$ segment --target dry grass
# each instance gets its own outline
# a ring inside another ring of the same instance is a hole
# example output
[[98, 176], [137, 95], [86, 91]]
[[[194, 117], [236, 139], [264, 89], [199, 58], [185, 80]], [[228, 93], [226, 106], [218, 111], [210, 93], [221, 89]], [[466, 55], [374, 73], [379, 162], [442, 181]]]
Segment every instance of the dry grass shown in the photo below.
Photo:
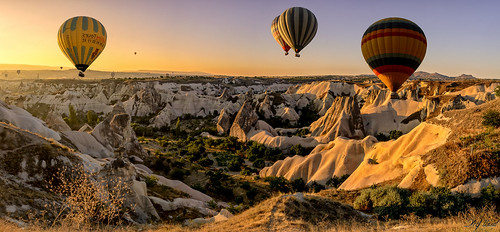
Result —
[[[186, 227], [176, 224], [141, 225], [137, 226], [114, 226], [108, 225], [100, 227], [91, 227], [92, 231], [117, 231], [121, 232], [136, 231], [161, 232], [194, 232], [257, 231], [301, 231], [335, 232], [340, 231], [500, 231], [500, 215], [492, 206], [480, 209], [472, 208], [465, 212], [455, 216], [442, 219], [429, 217], [421, 218], [414, 215], [405, 215], [399, 220], [379, 220], [373, 219], [365, 220], [355, 217], [348, 217], [342, 213], [356, 214], [348, 209], [337, 206], [329, 206], [329, 200], [315, 196], [306, 196], [303, 202], [290, 195], [282, 195], [270, 199], [226, 221], [208, 224], [197, 227]], [[0, 218], [0, 231], [34, 231], [47, 232], [78, 231], [88, 231], [90, 228], [65, 222], [57, 226], [49, 227], [32, 226], [20, 229], [16, 224]]]

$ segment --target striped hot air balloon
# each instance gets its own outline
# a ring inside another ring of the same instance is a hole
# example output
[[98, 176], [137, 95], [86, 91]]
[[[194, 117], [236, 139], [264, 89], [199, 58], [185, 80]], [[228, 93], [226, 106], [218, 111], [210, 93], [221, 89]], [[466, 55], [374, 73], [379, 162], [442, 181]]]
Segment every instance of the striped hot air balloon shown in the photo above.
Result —
[[316, 34], [318, 28], [318, 24], [315, 16], [312, 12], [305, 8], [299, 7], [293, 7], [284, 11], [279, 17], [279, 22], [278, 24], [279, 32], [284, 41], [296, 52], [296, 57], [300, 57], [299, 52], [310, 43]]
[[83, 72], [89, 67], [102, 52], [106, 44], [107, 38], [107, 34], [105, 28], [100, 22], [93, 18], [85, 16], [78, 16], [66, 20], [61, 26], [58, 32], [58, 44], [62, 51], [70, 61], [74, 64], [77, 69], [81, 71], [79, 74], [82, 78], [84, 76]]
[[281, 16], [277, 16], [272, 22], [271, 27], [271, 32], [274, 38], [282, 48], [285, 52], [285, 56], [286, 55], [290, 54], [288, 52], [290, 48], [290, 46], [284, 41], [279, 32], [278, 28], [279, 18]]
[[393, 17], [380, 20], [374, 23], [367, 29], [363, 35], [361, 45], [362, 53], [366, 61], [370, 67], [377, 76], [394, 94], [409, 77], [411, 76], [421, 63], [425, 56], [427, 44], [426, 38], [421, 28], [416, 24], [409, 20], [402, 18]]

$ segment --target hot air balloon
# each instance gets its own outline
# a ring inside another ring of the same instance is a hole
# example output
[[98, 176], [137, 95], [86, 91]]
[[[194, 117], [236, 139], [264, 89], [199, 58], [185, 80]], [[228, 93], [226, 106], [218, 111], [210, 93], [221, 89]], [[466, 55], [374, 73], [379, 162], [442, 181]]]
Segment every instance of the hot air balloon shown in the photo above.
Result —
[[21, 71], [22, 70], [17, 70], [17, 74], [19, 75]]
[[286, 55], [290, 54], [288, 52], [290, 48], [290, 46], [284, 41], [279, 32], [278, 27], [279, 17], [281, 16], [277, 16], [272, 22], [271, 27], [271, 32], [274, 38], [282, 48], [285, 52], [285, 56]]
[[137, 55], [137, 52], [134, 52], [134, 55]]
[[363, 56], [370, 67], [377, 76], [392, 92], [393, 98], [397, 96], [396, 92], [407, 79], [411, 76], [421, 63], [425, 56], [427, 44], [426, 38], [421, 28], [416, 24], [409, 20], [402, 18], [393, 17], [379, 20], [371, 25], [365, 32], [362, 38], [361, 47]]
[[78, 70], [80, 70], [79, 76], [84, 77], [83, 73], [95, 60], [102, 52], [106, 44], [107, 38], [107, 34], [105, 28], [100, 22], [93, 18], [85, 16], [78, 16], [66, 20], [61, 26], [58, 33], [58, 42], [59, 46], [68, 59], [73, 63]]
[[278, 27], [280, 35], [287, 44], [296, 52], [295, 56], [300, 57], [299, 52], [310, 43], [316, 34], [318, 26], [318, 24], [315, 16], [312, 12], [305, 8], [299, 7], [293, 7], [284, 11], [279, 17]]
[[60, 69], [62, 70], [63, 68], [61, 65]]

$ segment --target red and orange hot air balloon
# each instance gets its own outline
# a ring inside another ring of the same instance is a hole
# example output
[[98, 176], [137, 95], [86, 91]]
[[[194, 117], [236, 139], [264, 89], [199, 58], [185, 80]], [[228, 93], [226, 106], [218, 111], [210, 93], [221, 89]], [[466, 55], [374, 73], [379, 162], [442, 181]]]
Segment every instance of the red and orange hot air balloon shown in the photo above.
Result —
[[379, 20], [371, 25], [365, 32], [362, 38], [361, 47], [363, 56], [370, 67], [377, 76], [394, 94], [401, 86], [415, 71], [419, 66], [424, 58], [427, 46], [427, 41], [424, 33], [418, 25], [411, 21], [403, 18], [392, 17]]
[[282, 48], [285, 52], [285, 56], [286, 55], [290, 54], [287, 52], [290, 50], [290, 46], [284, 41], [279, 32], [278, 25], [280, 16], [278, 16], [272, 21], [271, 28], [271, 32], [274, 38]]

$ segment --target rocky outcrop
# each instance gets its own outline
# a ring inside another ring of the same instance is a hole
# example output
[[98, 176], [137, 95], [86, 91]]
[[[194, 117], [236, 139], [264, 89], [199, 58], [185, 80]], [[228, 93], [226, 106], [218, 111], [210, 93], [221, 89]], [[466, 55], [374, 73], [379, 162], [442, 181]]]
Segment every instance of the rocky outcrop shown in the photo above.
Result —
[[285, 107], [276, 112], [278, 116], [281, 117], [281, 120], [285, 121], [287, 120], [290, 124], [291, 125], [296, 125], [300, 117], [294, 109], [289, 107]]
[[339, 136], [343, 136], [349, 138], [363, 138], [365, 135], [363, 120], [355, 97], [337, 97], [334, 102], [324, 116], [312, 123], [310, 128], [311, 136], [319, 137], [318, 138], [319, 143], [327, 143]]
[[268, 119], [275, 115], [273, 113], [272, 111], [271, 102], [269, 95], [266, 95], [264, 99], [258, 106], [258, 110], [261, 115], [266, 119]]
[[225, 109], [223, 109], [220, 113], [220, 114], [217, 121], [217, 130], [219, 134], [224, 134], [228, 133], [231, 128], [231, 116], [227, 113]]
[[65, 122], [61, 116], [53, 112], [52, 112], [48, 114], [46, 120], [45, 118], [45, 123], [46, 121], [48, 127], [56, 131], [62, 132], [63, 131], [70, 131], [72, 130], [66, 122]]
[[283, 160], [276, 161], [271, 167], [266, 167], [260, 171], [260, 177], [273, 176], [283, 176], [289, 180], [301, 178], [307, 182], [315, 181], [319, 183], [324, 184], [335, 175], [339, 177], [345, 174], [350, 174], [355, 171], [364, 158], [366, 153], [377, 141], [373, 136], [369, 136], [361, 140], [354, 140], [341, 137], [338, 137], [327, 145], [319, 145], [307, 157], [298, 156], [288, 157]]
[[60, 140], [61, 138], [59, 134], [51, 129], [45, 126], [45, 123], [41, 120], [32, 116], [30, 113], [25, 110], [15, 106], [10, 106], [6, 104], [2, 101], [0, 101], [0, 122], [10, 123], [20, 128], [39, 134], [44, 137], [51, 138], [56, 140]]
[[115, 105], [113, 111], [100, 123], [95, 127], [91, 134], [103, 145], [109, 150], [112, 151], [123, 152], [122, 155], [129, 156], [135, 155], [139, 157], [145, 157], [147, 154], [138, 141], [134, 131], [131, 127], [131, 118], [120, 105]]
[[132, 116], [137, 116], [141, 117], [150, 115], [150, 114], [158, 112], [161, 108], [161, 95], [156, 91], [154, 87], [154, 83], [150, 82], [152, 83], [148, 83], [148, 86], [145, 86], [136, 93], [128, 100], [123, 103], [125, 111]]
[[418, 174], [424, 171], [424, 163], [422, 156], [433, 149], [445, 144], [452, 130], [444, 127], [423, 122], [409, 133], [402, 136], [395, 140], [377, 143], [373, 148], [366, 152], [364, 160], [358, 167], [340, 187], [346, 190], [352, 190], [365, 188], [375, 184], [391, 181], [397, 181], [399, 187], [405, 188], [409, 188], [416, 182]]
[[95, 137], [90, 134], [86, 132], [72, 131], [64, 131], [60, 133], [62, 133], [63, 137], [67, 139], [75, 146], [77, 150], [84, 154], [90, 155], [94, 158], [111, 158], [115, 156], [113, 152], [105, 147], [99, 142], [95, 138]]
[[247, 134], [250, 130], [255, 124], [258, 120], [258, 116], [257, 115], [253, 109], [250, 101], [246, 101], [242, 106], [238, 112], [232, 125], [230, 129], [230, 136], [232, 136], [237, 137], [239, 141], [246, 142], [248, 138], [247, 139]]

